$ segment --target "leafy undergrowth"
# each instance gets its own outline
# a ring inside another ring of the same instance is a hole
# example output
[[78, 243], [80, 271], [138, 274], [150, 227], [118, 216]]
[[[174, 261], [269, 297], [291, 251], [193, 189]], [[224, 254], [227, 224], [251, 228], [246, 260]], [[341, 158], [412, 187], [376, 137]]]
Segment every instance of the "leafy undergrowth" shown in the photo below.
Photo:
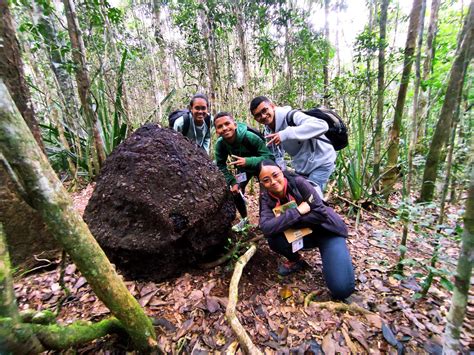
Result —
[[[372, 313], [366, 314], [350, 311], [336, 311], [321, 307], [330, 297], [322, 278], [320, 257], [317, 250], [303, 252], [304, 257], [313, 268], [285, 278], [278, 277], [276, 270], [280, 258], [268, 249], [265, 239], [259, 240], [257, 252], [245, 268], [239, 287], [239, 299], [237, 307], [239, 318], [256, 346], [266, 353], [317, 353], [322, 348], [326, 354], [341, 353], [397, 353], [397, 347], [411, 353], [436, 353], [441, 350], [442, 336], [452, 294], [436, 279], [427, 296], [422, 299], [415, 299], [424, 276], [433, 250], [430, 239], [414, 233], [409, 235], [407, 257], [410, 261], [405, 267], [405, 279], [394, 278], [392, 272], [398, 258], [398, 245], [402, 228], [399, 222], [394, 221], [394, 213], [382, 208], [360, 214], [357, 226], [355, 217], [347, 217], [351, 205], [340, 204], [335, 208], [345, 219], [350, 231], [348, 242], [355, 268], [357, 292], [348, 299]], [[167, 353], [218, 353], [235, 348], [235, 336], [225, 320], [225, 310], [232, 267], [231, 263], [208, 270], [196, 270], [175, 279], [160, 283], [133, 281], [125, 282], [130, 291], [155, 321], [159, 342]], [[64, 282], [71, 292], [67, 299], [59, 283], [59, 269], [28, 276], [14, 284], [20, 309], [55, 309], [62, 303], [58, 320], [66, 324], [79, 319], [96, 321], [109, 315], [109, 311], [96, 297], [85, 280], [76, 269], [75, 265], [69, 262], [65, 269]], [[451, 282], [459, 247], [453, 238], [443, 238], [441, 242], [439, 269], [445, 269], [443, 275]], [[128, 345], [112, 336], [78, 348], [78, 353], [85, 353], [126, 351]], [[82, 212], [92, 192], [91, 186], [74, 196], [76, 208]], [[472, 349], [472, 325], [465, 321], [462, 346]], [[256, 197], [249, 196], [251, 222], [257, 223], [258, 202]], [[467, 319], [474, 319], [474, 293], [471, 293]], [[313, 302], [305, 307], [305, 296], [314, 291]]]

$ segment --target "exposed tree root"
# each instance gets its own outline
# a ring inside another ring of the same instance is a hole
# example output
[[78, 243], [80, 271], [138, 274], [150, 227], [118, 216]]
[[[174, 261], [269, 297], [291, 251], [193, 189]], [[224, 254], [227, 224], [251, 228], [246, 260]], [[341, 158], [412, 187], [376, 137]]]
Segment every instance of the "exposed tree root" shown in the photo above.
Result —
[[316, 305], [318, 307], [327, 309], [331, 311], [344, 311], [353, 313], [357, 314], [370, 315], [375, 313], [371, 312], [356, 304], [355, 303], [347, 304], [340, 302], [335, 302], [331, 301], [325, 302], [312, 302], [308, 297], [313, 293], [310, 293], [305, 299], [305, 307], [306, 307], [312, 304]]
[[247, 354], [263, 354], [253, 343], [246, 331], [241, 324], [238, 319], [235, 312], [238, 299], [238, 286], [242, 273], [243, 269], [252, 256], [256, 253], [256, 246], [252, 244], [245, 254], [239, 258], [236, 264], [230, 284], [229, 289], [229, 299], [226, 311], [226, 317], [240, 344]]
[[208, 263], [204, 263], [199, 265], [200, 268], [205, 269], [210, 269], [225, 263], [226, 262], [231, 259], [233, 255], [239, 254], [244, 246], [248, 243], [253, 243], [259, 240], [263, 239], [263, 235], [258, 235], [242, 243], [238, 243], [230, 250], [225, 254], [216, 260]]
[[20, 312], [20, 316], [21, 322], [26, 323], [30, 323], [46, 325], [56, 323], [56, 317], [54, 313], [50, 310], [36, 311], [31, 310], [27, 310], [25, 311]]
[[316, 291], [313, 291], [308, 294], [305, 298], [304, 301], [304, 308], [307, 308], [312, 301], [312, 298], [321, 294], [323, 292], [320, 290]]
[[39, 340], [41, 347], [36, 344], [34, 348], [35, 352], [40, 352], [48, 350], [64, 350], [76, 345], [83, 344], [102, 337], [106, 335], [115, 333], [126, 334], [120, 322], [115, 318], [106, 319], [96, 323], [91, 323], [79, 321], [67, 326], [62, 326], [54, 324], [49, 325], [45, 325], [26, 323], [17, 323], [10, 318], [0, 318], [0, 348], [15, 353], [24, 353], [25, 349], [25, 341], [30, 343], [32, 339]]

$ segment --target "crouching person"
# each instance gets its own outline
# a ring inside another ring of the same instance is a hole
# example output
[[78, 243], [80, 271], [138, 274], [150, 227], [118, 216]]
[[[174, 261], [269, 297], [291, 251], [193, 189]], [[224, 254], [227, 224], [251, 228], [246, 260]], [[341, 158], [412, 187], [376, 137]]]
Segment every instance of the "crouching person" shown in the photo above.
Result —
[[218, 168], [223, 172], [227, 183], [233, 195], [235, 205], [241, 216], [241, 220], [238, 225], [233, 227], [234, 231], [242, 230], [247, 223], [247, 209], [244, 195], [246, 187], [252, 176], [257, 176], [259, 163], [265, 159], [274, 159], [273, 155], [266, 146], [265, 141], [255, 133], [247, 128], [245, 124], [236, 122], [231, 114], [227, 112], [220, 112], [215, 117], [214, 122], [216, 133], [219, 137], [215, 146], [215, 157]]
[[[260, 199], [260, 218], [259, 225], [273, 251], [284, 256], [287, 260], [279, 266], [278, 271], [280, 275], [285, 276], [309, 266], [298, 253], [299, 249], [319, 248], [322, 261], [324, 278], [333, 298], [343, 300], [353, 293], [355, 283], [353, 265], [346, 242], [348, 232], [345, 224], [332, 208], [325, 205], [312, 185], [302, 177], [280, 169], [276, 163], [270, 160], [265, 160], [260, 163], [258, 175], [262, 188]], [[296, 236], [294, 241], [289, 238]]]

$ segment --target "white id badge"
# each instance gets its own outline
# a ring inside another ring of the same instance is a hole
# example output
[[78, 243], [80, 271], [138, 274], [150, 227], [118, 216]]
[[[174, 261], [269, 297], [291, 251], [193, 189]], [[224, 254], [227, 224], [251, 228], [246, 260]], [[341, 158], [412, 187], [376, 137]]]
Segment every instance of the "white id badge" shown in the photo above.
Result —
[[245, 172], [241, 172], [243, 173], [236, 174], [235, 177], [236, 180], [239, 184], [243, 182], [247, 181], [247, 176]]
[[283, 157], [277, 157], [275, 161], [278, 166], [279, 166], [282, 171], [285, 171], [287, 167], [286, 164], [286, 162]]
[[292, 241], [292, 252], [294, 253], [303, 248], [304, 243], [303, 242], [303, 238], [301, 238], [297, 240], [296, 239], [293, 243]]

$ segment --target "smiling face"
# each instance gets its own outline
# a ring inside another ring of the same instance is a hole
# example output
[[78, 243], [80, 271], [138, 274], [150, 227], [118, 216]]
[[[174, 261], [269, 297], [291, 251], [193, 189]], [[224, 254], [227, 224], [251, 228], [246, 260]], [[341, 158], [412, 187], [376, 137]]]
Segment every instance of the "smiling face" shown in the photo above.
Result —
[[208, 106], [206, 100], [201, 98], [195, 98], [190, 108], [194, 121], [194, 122], [197, 126], [201, 126], [204, 122], [205, 117], [208, 115]]
[[267, 101], [263, 101], [253, 110], [252, 114], [255, 120], [261, 124], [268, 125], [272, 126], [274, 124], [275, 106], [273, 103]]
[[227, 141], [231, 143], [235, 140], [236, 134], [237, 125], [236, 123], [231, 117], [227, 116], [222, 116], [215, 119], [214, 123], [217, 135], [222, 137]]
[[283, 197], [285, 186], [285, 179], [283, 173], [279, 167], [275, 166], [269, 166], [263, 166], [260, 171], [259, 175], [259, 179], [265, 189], [277, 196]]

